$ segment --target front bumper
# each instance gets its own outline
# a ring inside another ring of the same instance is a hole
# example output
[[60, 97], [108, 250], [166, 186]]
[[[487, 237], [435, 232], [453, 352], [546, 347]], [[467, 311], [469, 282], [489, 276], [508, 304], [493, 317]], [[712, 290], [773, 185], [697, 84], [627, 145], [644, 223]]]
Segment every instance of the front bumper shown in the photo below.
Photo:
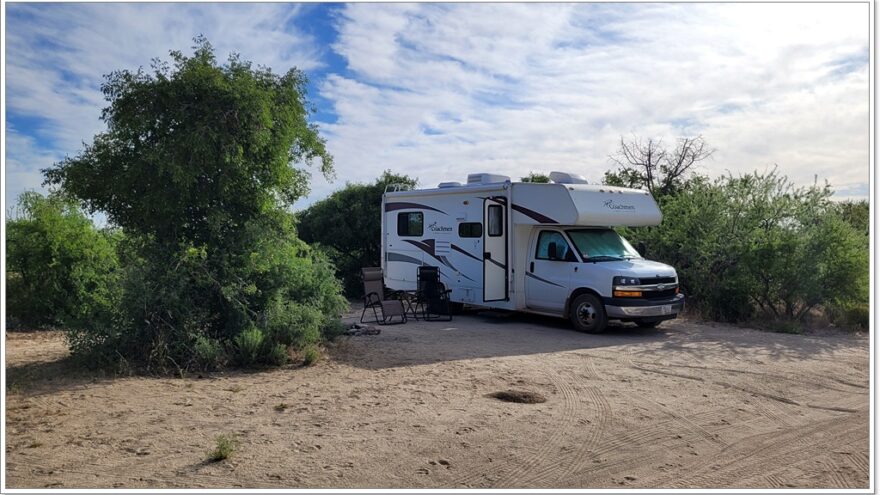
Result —
[[684, 294], [678, 294], [671, 298], [659, 300], [616, 298], [604, 298], [605, 311], [608, 318], [619, 319], [649, 318], [660, 317], [673, 318], [684, 309], [685, 299]]

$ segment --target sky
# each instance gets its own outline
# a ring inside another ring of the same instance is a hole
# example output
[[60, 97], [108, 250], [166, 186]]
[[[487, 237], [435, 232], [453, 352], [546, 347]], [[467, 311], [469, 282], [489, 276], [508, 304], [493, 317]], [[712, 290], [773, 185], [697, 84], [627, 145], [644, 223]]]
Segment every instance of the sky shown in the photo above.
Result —
[[106, 103], [100, 90], [104, 73], [149, 66], [153, 57], [168, 59], [169, 50], [191, 51], [193, 37], [205, 34], [222, 60], [231, 52], [281, 73], [295, 65], [310, 76], [309, 97], [316, 107], [315, 120], [335, 161], [336, 179], [327, 182], [314, 167], [311, 194], [294, 205], [302, 208], [351, 182], [371, 182], [386, 169], [416, 177], [423, 188], [445, 181], [466, 181], [468, 173], [491, 172], [518, 178], [533, 172], [568, 171], [599, 182], [622, 138], [658, 138], [671, 147], [678, 138], [701, 135], [716, 152], [698, 171], [711, 176], [777, 169], [802, 186], [829, 181], [837, 199], [865, 199], [869, 192], [869, 7], [867, 3], [613, 4], [408, 4], [6, 3], [6, 110], [5, 189], [9, 206], [23, 190], [43, 190], [40, 170], [67, 156], [75, 156], [105, 127], [99, 116]]

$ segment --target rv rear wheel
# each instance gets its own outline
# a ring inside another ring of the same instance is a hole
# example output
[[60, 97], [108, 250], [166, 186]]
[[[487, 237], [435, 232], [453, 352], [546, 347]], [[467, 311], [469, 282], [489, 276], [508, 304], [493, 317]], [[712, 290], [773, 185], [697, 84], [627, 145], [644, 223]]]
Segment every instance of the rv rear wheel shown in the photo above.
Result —
[[571, 304], [569, 317], [573, 325], [577, 330], [590, 333], [600, 333], [604, 331], [607, 323], [607, 319], [604, 308], [600, 300], [593, 294], [586, 293], [577, 296]]

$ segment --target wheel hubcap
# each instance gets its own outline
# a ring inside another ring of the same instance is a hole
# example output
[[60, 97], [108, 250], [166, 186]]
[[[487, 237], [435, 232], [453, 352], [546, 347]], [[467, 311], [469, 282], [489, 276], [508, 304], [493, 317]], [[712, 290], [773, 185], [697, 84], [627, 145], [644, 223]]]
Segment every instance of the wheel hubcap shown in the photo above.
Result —
[[587, 303], [581, 303], [577, 309], [577, 315], [579, 320], [584, 326], [589, 328], [593, 327], [596, 323], [597, 313], [595, 309], [591, 304]]

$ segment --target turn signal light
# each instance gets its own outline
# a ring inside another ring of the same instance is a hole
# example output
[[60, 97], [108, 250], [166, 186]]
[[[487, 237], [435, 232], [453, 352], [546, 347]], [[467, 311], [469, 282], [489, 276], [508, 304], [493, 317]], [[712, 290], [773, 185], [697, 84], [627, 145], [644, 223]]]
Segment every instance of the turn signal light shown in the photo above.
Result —
[[616, 290], [614, 291], [613, 292], [613, 296], [616, 297], [641, 297], [643, 292], [639, 291], [628, 291]]
[[675, 294], [679, 294], [679, 287], [676, 287], [675, 290]]

